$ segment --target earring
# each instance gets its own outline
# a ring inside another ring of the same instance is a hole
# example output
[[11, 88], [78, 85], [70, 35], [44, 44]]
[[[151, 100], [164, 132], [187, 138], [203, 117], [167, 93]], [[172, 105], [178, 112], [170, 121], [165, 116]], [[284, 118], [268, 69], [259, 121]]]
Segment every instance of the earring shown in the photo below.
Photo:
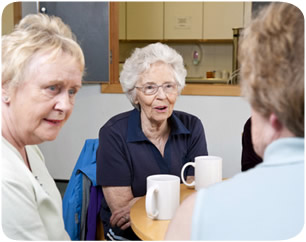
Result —
[[9, 97], [5, 96], [1, 99], [6, 103], [9, 101]]

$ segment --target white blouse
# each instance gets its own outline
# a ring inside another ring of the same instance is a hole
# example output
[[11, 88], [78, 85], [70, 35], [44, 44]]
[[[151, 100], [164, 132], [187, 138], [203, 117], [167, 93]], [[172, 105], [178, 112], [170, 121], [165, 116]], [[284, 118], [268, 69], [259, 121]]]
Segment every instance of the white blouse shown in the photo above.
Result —
[[2, 193], [1, 197], [2, 207], [2, 228], [5, 235], [11, 239], [18, 240], [70, 240], [69, 236], [65, 230], [62, 214], [62, 200], [59, 192], [53, 179], [46, 168], [43, 156], [37, 145], [26, 146], [26, 150], [32, 173], [26, 166], [19, 152], [7, 140], [2, 137], [1, 181]]

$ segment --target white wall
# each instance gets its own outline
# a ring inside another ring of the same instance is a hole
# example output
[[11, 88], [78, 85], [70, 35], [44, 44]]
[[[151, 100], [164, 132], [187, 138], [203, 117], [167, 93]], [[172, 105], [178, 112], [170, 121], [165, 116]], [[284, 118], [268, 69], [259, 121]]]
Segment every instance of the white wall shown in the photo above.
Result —
[[[86, 139], [91, 138], [98, 138], [98, 133], [101, 126], [111, 117], [121, 112], [131, 110], [132, 106], [124, 94], [101, 94], [99, 85], [84, 85], [77, 95], [74, 110], [70, 118], [64, 126], [56, 140], [39, 145], [45, 157], [47, 166], [52, 176], [56, 179], [69, 179], [78, 157]], [[241, 135], [244, 123], [250, 115], [250, 108], [246, 101], [240, 97], [193, 96], [180, 96], [176, 104], [175, 109], [191, 113], [197, 116], [202, 120], [206, 134], [209, 154], [223, 157], [223, 177], [230, 177], [239, 172], [241, 168], [240, 160], [241, 158]]]

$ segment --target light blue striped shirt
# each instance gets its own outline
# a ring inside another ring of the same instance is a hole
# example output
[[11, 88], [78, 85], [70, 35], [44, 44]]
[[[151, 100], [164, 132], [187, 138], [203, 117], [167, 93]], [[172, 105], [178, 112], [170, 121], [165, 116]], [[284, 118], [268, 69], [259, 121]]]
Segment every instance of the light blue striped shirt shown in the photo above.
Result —
[[196, 200], [193, 215], [191, 240], [283, 240], [291, 238], [298, 234], [302, 230], [304, 223], [304, 138], [284, 138], [276, 141], [269, 145], [266, 150], [264, 156], [264, 162], [252, 169], [239, 174], [228, 180], [198, 192]]

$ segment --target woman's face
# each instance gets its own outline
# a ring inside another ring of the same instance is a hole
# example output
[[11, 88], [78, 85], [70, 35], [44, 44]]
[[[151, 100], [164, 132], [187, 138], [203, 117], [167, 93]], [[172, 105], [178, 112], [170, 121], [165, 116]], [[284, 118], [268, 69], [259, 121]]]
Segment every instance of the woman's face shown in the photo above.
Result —
[[[159, 124], [167, 120], [171, 115], [178, 95], [178, 91], [171, 93], [166, 93], [161, 86], [159, 87], [157, 92], [152, 95], [145, 95], [141, 90], [137, 88], [136, 95], [136, 104], [139, 103], [141, 108], [141, 113], [142, 123], [148, 121], [152, 124], [155, 123]], [[142, 86], [146, 84], [152, 84], [161, 85], [165, 83], [176, 83], [174, 77], [172, 67], [164, 63], [157, 62], [157, 63], [151, 65], [151, 68], [142, 75], [140, 80], [136, 86]]]
[[81, 87], [82, 73], [79, 64], [69, 55], [64, 53], [59, 55], [54, 59], [48, 61], [48, 55], [38, 55], [33, 58], [26, 70], [23, 83], [11, 94], [9, 103], [8, 114], [8, 118], [9, 126], [12, 127], [10, 131], [15, 139], [22, 144], [38, 144], [44, 141], [54, 140], [57, 136], [60, 130], [71, 114], [74, 104], [76, 94]]

